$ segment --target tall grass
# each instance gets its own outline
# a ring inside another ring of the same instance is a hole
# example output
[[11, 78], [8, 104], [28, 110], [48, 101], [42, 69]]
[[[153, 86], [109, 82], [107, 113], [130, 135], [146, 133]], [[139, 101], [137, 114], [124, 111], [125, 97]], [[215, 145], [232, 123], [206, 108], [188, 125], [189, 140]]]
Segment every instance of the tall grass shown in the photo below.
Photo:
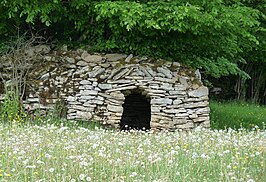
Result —
[[266, 135], [265, 131], [254, 130], [249, 132], [242, 130], [238, 131], [232, 130], [225, 131], [219, 130], [197, 130], [189, 132], [161, 132], [157, 133], [139, 132], [119, 132], [111, 130], [105, 130], [101, 129], [91, 130], [80, 127], [62, 127], [50, 125], [42, 126], [24, 125], [26, 126], [4, 125], [0, 124], [0, 181], [17, 181], [21, 182], [32, 181], [69, 181], [73, 182], [78, 181], [113, 181], [117, 182], [126, 181], [152, 181], [156, 182], [189, 181], [266, 181]]
[[266, 119], [266, 107], [248, 103], [230, 102], [223, 102], [211, 101], [210, 103], [211, 113], [210, 118], [211, 116], [211, 127], [214, 129], [219, 129], [232, 128], [237, 129], [242, 128], [251, 129], [255, 127], [258, 127], [262, 129], [265, 129]]

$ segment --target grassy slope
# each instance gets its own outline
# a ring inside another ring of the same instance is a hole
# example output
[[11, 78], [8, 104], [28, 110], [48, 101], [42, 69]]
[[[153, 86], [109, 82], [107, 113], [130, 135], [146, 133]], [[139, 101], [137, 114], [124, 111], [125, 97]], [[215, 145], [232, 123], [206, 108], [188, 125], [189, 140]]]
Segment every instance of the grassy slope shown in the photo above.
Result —
[[241, 128], [241, 126], [247, 129], [249, 129], [253, 128], [257, 126], [262, 129], [265, 129], [266, 119], [266, 107], [260, 106], [253, 104], [244, 103], [230, 102], [221, 103], [221, 102], [212, 101], [210, 102], [211, 114], [211, 127], [214, 129], [219, 129], [232, 128], [237, 129]]

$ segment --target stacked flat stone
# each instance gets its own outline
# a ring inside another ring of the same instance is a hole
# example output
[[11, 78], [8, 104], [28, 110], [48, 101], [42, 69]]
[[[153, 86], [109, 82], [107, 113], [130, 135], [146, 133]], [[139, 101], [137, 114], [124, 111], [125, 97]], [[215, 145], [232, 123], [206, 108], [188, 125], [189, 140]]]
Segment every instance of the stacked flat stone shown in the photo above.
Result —
[[25, 101], [25, 105], [28, 110], [43, 109], [51, 109], [58, 100], [65, 100], [67, 104], [67, 119], [76, 120], [98, 120], [105, 124], [111, 125], [119, 129], [123, 110], [123, 106], [126, 96], [136, 91], [147, 97], [150, 102], [151, 108], [151, 119], [150, 123], [151, 129], [167, 129], [169, 130], [194, 128], [199, 126], [206, 127], [210, 126], [209, 116], [208, 95], [208, 88], [203, 86], [199, 72], [185, 67], [176, 62], [167, 62], [163, 60], [155, 60], [144, 57], [133, 57], [133, 55], [111, 54], [99, 55], [101, 54], [90, 54], [82, 49], [75, 51], [55, 51], [46, 55], [40, 65], [34, 67], [29, 75], [29, 80], [32, 86], [27, 92], [27, 98]]

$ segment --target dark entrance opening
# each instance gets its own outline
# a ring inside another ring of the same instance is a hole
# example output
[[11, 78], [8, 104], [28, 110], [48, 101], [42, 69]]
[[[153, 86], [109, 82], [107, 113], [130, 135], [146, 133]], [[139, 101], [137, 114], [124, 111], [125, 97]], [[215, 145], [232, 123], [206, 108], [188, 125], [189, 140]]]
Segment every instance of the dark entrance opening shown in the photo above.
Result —
[[151, 113], [150, 104], [149, 100], [144, 96], [138, 93], [133, 93], [127, 96], [126, 97], [123, 106], [124, 111], [123, 112], [120, 126], [121, 130], [128, 130], [132, 129], [141, 130], [149, 130], [150, 128]]

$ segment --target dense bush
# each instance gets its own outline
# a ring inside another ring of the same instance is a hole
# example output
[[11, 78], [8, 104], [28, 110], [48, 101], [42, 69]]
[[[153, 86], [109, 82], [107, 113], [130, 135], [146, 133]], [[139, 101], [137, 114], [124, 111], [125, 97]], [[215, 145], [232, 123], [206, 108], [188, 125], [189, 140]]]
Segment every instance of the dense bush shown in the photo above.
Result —
[[[11, 1], [3, 0], [0, 3], [0, 39], [5, 40], [20, 32], [32, 34], [38, 34], [57, 42], [78, 45], [82, 44], [94, 51], [117, 52], [139, 54], [167, 59], [184, 63], [195, 68], [201, 69], [206, 76], [210, 75], [216, 78], [233, 74], [238, 76], [233, 80], [239, 98], [248, 97], [257, 102], [261, 97], [265, 98], [265, 81], [263, 72], [266, 66], [266, 34], [265, 30], [266, 24], [266, 0], [217, 0], [207, 1], [185, 0], [134, 0], [122, 1], [114, 0], [110, 1], [104, 0], [30, 0], [15, 0]], [[253, 77], [252, 85], [247, 79]], [[260, 94], [253, 94], [247, 95], [255, 92]]]

